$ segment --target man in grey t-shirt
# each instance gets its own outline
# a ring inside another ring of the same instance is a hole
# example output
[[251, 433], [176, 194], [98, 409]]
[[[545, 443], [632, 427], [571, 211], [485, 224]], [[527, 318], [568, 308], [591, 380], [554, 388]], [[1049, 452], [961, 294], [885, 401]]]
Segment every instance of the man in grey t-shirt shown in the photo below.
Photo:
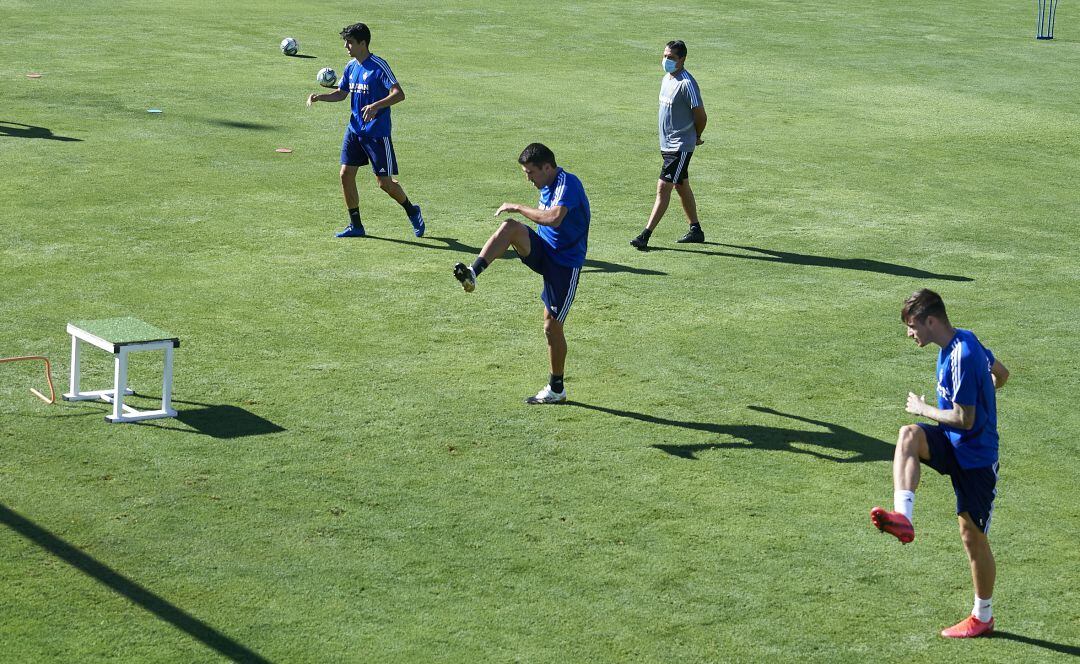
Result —
[[696, 200], [689, 184], [688, 167], [695, 147], [703, 143], [701, 136], [708, 121], [696, 80], [683, 67], [687, 51], [685, 43], [677, 39], [666, 44], [662, 61], [666, 73], [662, 80], [659, 101], [659, 138], [663, 163], [652, 213], [643, 232], [631, 241], [631, 245], [645, 251], [652, 233], [667, 210], [673, 188], [677, 191], [691, 228], [678, 242], [683, 243], [704, 243], [704, 235], [697, 216]]

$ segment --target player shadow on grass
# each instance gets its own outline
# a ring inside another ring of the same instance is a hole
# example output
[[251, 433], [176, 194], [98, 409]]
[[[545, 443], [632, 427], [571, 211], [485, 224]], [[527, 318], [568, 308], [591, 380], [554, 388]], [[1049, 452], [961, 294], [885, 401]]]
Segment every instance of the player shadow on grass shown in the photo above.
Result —
[[[286, 431], [284, 428], [249, 411], [234, 405], [205, 403], [172, 399], [172, 403], [199, 406], [199, 408], [177, 409], [177, 415], [175, 419], [192, 428], [188, 429], [167, 425], [168, 418], [136, 422], [135, 424], [189, 433], [197, 433], [221, 439], [228, 439], [277, 433]], [[135, 397], [161, 399], [136, 393]]]
[[53, 140], [65, 142], [82, 142], [82, 139], [55, 135], [50, 129], [31, 125], [0, 120], [0, 137], [24, 138]]
[[1080, 657], [1080, 646], [1068, 645], [1029, 637], [1005, 631], [996, 630], [990, 633], [989, 638], [1009, 640], [1043, 648], [1056, 652], [1076, 657]]
[[[481, 247], [474, 247], [461, 242], [455, 238], [431, 236], [426, 236], [425, 239], [438, 241], [443, 243], [447, 246], [439, 246], [417, 241], [386, 237], [381, 237], [368, 234], [365, 238], [433, 249], [458, 252], [474, 256], [479, 254]], [[587, 258], [581, 273], [630, 273], [645, 276], [667, 276], [667, 272], [630, 266]], [[516, 259], [518, 254], [511, 248], [502, 258], [507, 259]]]
[[[724, 442], [677, 445], [651, 445], [655, 448], [677, 457], [694, 460], [698, 459], [696, 453], [713, 449], [753, 449], [791, 452], [810, 455], [821, 459], [845, 463], [891, 460], [895, 446], [839, 425], [752, 405], [747, 408], [758, 412], [785, 417], [827, 429], [827, 431], [816, 431], [749, 424], [722, 424], [682, 421], [577, 402], [568, 401], [566, 405], [571, 405], [650, 423], [719, 434], [739, 439], [747, 442]], [[805, 445], [836, 450], [841, 454], [829, 454], [798, 445]]]
[[269, 662], [264, 657], [225, 635], [146, 588], [109, 567], [41, 526], [0, 504], [0, 522], [19, 535], [162, 620], [172, 625], [221, 655], [234, 661], [251, 662]]
[[838, 258], [781, 251], [748, 246], [706, 242], [701, 244], [741, 250], [754, 253], [745, 254], [720, 251], [706, 251], [674, 247], [649, 247], [649, 251], [667, 251], [680, 252], [790, 264], [864, 271], [913, 278], [965, 282], [973, 281], [971, 277], [935, 273], [917, 268], [875, 260], [858, 258]]
[[210, 118], [205, 121], [210, 124], [222, 127], [258, 131], [262, 131], [276, 129], [278, 126], [262, 123], [230, 120], [224, 119]]

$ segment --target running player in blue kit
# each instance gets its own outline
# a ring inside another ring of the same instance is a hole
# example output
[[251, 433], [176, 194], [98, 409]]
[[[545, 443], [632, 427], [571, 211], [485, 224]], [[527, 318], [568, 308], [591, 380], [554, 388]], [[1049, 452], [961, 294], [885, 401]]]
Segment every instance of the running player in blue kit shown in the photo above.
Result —
[[537, 230], [514, 219], [507, 219], [488, 240], [471, 267], [461, 263], [454, 265], [454, 275], [467, 293], [476, 289], [477, 277], [512, 246], [524, 264], [543, 277], [542, 299], [544, 306], [543, 318], [551, 371], [549, 383], [535, 395], [525, 400], [529, 404], [551, 404], [565, 402], [564, 367], [567, 349], [563, 326], [576, 293], [581, 268], [585, 261], [591, 216], [590, 205], [581, 182], [576, 176], [557, 166], [553, 152], [541, 143], [527, 145], [518, 160], [527, 178], [539, 191], [539, 202], [536, 208], [514, 203], [504, 203], [495, 213], [496, 218], [505, 213], [516, 213], [537, 224]]
[[937, 407], [927, 404], [924, 398], [909, 392], [906, 407], [908, 413], [933, 420], [936, 424], [921, 423], [904, 426], [900, 430], [893, 463], [894, 512], [876, 506], [871, 511], [871, 524], [906, 544], [914, 540], [912, 520], [914, 493], [919, 484], [921, 463], [951, 478], [956, 498], [956, 508], [962, 541], [969, 560], [975, 595], [972, 613], [961, 622], [940, 632], [946, 638], [971, 638], [991, 633], [994, 625], [991, 602], [996, 576], [996, 565], [988, 540], [999, 469], [996, 399], [995, 391], [1006, 383], [1010, 373], [971, 331], [952, 327], [941, 297], [932, 291], [922, 288], [906, 300], [900, 318], [907, 327], [907, 334], [921, 347], [932, 343], [940, 347], [937, 363]]
[[356, 183], [356, 175], [359, 167], [370, 164], [380, 188], [402, 206], [412, 225], [415, 236], [422, 237], [426, 229], [420, 208], [412, 203], [395, 177], [399, 171], [391, 137], [391, 106], [405, 99], [405, 94], [386, 61], [370, 52], [370, 29], [363, 23], [355, 23], [344, 28], [340, 34], [345, 42], [345, 49], [353, 59], [347, 64], [335, 92], [322, 94], [314, 93], [307, 98], [308, 107], [317, 102], [338, 102], [351, 95], [351, 115], [342, 144], [340, 177], [345, 201], [349, 215], [349, 225], [336, 237], [363, 237], [365, 233], [359, 211], [359, 195]]

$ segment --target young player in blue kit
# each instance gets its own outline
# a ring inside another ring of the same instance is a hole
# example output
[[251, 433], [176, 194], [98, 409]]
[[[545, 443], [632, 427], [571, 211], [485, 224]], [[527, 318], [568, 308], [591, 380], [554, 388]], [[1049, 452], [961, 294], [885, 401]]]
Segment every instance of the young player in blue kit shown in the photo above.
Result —
[[349, 225], [336, 237], [361, 237], [365, 235], [359, 211], [359, 195], [356, 183], [356, 175], [359, 167], [370, 164], [380, 188], [401, 205], [407, 215], [417, 237], [424, 236], [425, 224], [419, 206], [412, 204], [397, 179], [398, 166], [391, 138], [391, 106], [405, 99], [405, 94], [385, 60], [369, 52], [371, 35], [368, 27], [361, 22], [345, 27], [340, 33], [345, 42], [345, 49], [353, 59], [347, 64], [335, 92], [309, 95], [307, 102], [308, 106], [316, 102], [338, 102], [351, 95], [351, 116], [343, 139], [340, 176], [345, 201], [350, 218]]
[[471, 267], [459, 263], [454, 266], [454, 274], [467, 293], [475, 290], [477, 277], [512, 245], [523, 263], [543, 277], [542, 299], [544, 306], [543, 318], [551, 371], [549, 383], [534, 396], [525, 400], [529, 404], [548, 404], [565, 402], [564, 367], [567, 350], [564, 332], [564, 323], [576, 293], [581, 268], [585, 260], [591, 215], [589, 202], [580, 180], [574, 175], [557, 166], [554, 154], [544, 145], [535, 142], [525, 148], [518, 160], [527, 178], [539, 191], [539, 202], [536, 208], [505, 202], [495, 213], [496, 217], [505, 213], [516, 213], [537, 224], [537, 231], [514, 219], [507, 219], [490, 238]]
[[907, 327], [907, 334], [921, 347], [933, 342], [941, 348], [937, 363], [937, 407], [927, 404], [924, 398], [908, 392], [906, 411], [933, 420], [936, 425], [922, 423], [904, 426], [900, 431], [893, 464], [894, 511], [890, 512], [878, 506], [871, 510], [872, 525], [908, 544], [915, 539], [912, 518], [914, 494], [920, 479], [920, 463], [924, 463], [938, 472], [950, 476], [956, 496], [956, 506], [962, 542], [969, 559], [975, 594], [972, 616], [941, 632], [942, 636], [953, 638], [977, 637], [991, 632], [994, 624], [991, 607], [991, 599], [996, 577], [996, 567], [987, 536], [991, 520], [998, 476], [998, 439], [995, 391], [1007, 382], [1009, 371], [970, 331], [952, 327], [940, 295], [922, 288], [906, 300], [901, 312], [901, 319]]

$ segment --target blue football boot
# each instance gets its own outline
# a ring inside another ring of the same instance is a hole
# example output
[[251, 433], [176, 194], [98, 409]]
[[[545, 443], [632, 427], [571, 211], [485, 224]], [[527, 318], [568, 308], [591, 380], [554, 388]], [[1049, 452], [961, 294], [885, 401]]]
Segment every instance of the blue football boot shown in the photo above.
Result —
[[351, 224], [342, 231], [336, 234], [336, 237], [340, 238], [359, 237], [364, 237], [366, 233], [364, 227], [360, 225]]
[[414, 212], [408, 215], [409, 220], [413, 228], [415, 236], [419, 238], [424, 235], [426, 228], [424, 220], [421, 211], [420, 206], [414, 204]]

